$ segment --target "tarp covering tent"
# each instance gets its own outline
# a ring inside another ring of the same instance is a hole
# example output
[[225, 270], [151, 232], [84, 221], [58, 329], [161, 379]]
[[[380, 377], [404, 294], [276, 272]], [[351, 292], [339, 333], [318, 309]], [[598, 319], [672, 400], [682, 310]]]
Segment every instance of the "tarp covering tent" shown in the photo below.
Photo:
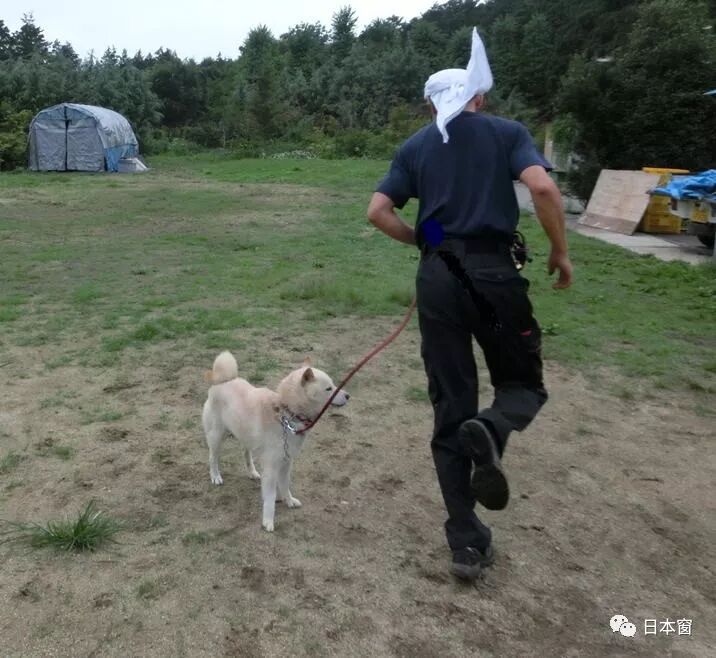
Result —
[[29, 133], [29, 169], [36, 171], [117, 171], [120, 159], [138, 156], [138, 142], [129, 122], [117, 112], [101, 107], [69, 103], [64, 103], [41, 110], [31, 122]]

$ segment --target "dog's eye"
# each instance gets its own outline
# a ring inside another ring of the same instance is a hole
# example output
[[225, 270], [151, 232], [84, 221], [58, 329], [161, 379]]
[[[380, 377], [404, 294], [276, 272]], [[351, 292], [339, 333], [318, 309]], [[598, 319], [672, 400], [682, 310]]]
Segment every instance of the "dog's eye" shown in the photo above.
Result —
[[329, 387], [325, 389], [328, 392], [330, 392], [334, 389], [331, 387]]

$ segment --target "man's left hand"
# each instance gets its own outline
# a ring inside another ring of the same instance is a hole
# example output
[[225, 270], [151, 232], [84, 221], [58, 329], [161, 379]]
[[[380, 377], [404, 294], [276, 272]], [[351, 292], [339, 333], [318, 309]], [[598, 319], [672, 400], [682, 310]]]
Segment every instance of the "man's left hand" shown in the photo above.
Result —
[[562, 253], [551, 251], [548, 261], [548, 272], [551, 276], [557, 269], [559, 273], [558, 279], [553, 285], [553, 289], [565, 289], [571, 286], [573, 277], [573, 267], [567, 253]]

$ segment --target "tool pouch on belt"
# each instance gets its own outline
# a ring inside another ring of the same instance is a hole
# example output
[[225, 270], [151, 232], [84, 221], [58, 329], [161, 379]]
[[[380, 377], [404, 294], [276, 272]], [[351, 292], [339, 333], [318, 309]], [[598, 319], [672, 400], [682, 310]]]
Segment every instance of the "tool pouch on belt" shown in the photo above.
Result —
[[529, 254], [529, 250], [527, 246], [526, 241], [522, 233], [516, 230], [513, 235], [513, 240], [510, 249], [515, 266], [519, 270], [523, 269], [527, 262], [531, 262], [532, 258]]

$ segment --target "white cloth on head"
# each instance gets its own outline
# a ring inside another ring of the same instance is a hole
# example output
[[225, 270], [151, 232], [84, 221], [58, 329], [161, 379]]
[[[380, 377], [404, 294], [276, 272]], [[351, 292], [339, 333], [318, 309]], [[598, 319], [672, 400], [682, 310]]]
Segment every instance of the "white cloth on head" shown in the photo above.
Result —
[[483, 42], [474, 27], [472, 35], [471, 57], [467, 69], [445, 69], [430, 76], [426, 83], [424, 96], [432, 102], [437, 111], [436, 124], [443, 137], [443, 142], [447, 143], [449, 139], [447, 124], [456, 116], [462, 112], [467, 104], [474, 96], [483, 94], [490, 90], [493, 84], [493, 78]]

